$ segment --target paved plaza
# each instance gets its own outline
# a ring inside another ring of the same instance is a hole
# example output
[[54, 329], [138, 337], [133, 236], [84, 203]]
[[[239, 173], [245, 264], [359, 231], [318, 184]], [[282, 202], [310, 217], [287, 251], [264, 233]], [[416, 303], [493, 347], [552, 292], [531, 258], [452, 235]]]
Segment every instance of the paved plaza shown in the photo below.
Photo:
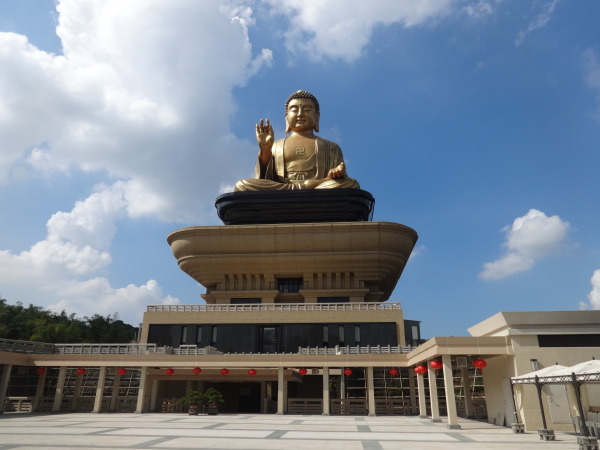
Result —
[[427, 449], [524, 449], [577, 449], [576, 435], [567, 433], [557, 433], [557, 440], [548, 442], [540, 440], [536, 433], [514, 434], [511, 429], [471, 420], [460, 419], [461, 430], [450, 430], [445, 423], [433, 423], [429, 420], [405, 416], [393, 417], [317, 416], [225, 414], [216, 416], [175, 414], [106, 414], [71, 413], [67, 414], [0, 414], [0, 449], [38, 450], [51, 449], [234, 449], [336, 449], [358, 450]]

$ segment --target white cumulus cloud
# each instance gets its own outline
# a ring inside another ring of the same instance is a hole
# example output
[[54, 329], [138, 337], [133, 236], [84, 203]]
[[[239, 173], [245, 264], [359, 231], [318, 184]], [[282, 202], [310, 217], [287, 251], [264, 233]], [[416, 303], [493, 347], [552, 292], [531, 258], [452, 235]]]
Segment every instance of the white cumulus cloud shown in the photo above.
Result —
[[589, 303], [580, 302], [580, 309], [587, 309], [600, 310], [600, 269], [594, 271], [590, 281], [591, 281], [592, 289], [587, 296]]
[[0, 32], [0, 183], [10, 184], [17, 176], [63, 177], [70, 172], [94, 173], [106, 180], [87, 198], [76, 203], [70, 212], [58, 211], [48, 220], [46, 237], [18, 254], [0, 249], [0, 283], [3, 297], [85, 315], [119, 312], [121, 319], [134, 321], [148, 303], [171, 303], [179, 301], [163, 293], [157, 282], [151, 279], [139, 286], [113, 287], [107, 277], [112, 259], [110, 249], [119, 221], [125, 217], [147, 217], [192, 223], [214, 220], [212, 204], [220, 186], [232, 184], [251, 168], [255, 150], [250, 142], [238, 139], [231, 131], [231, 119], [237, 108], [231, 91], [271, 64], [274, 54], [268, 49], [253, 50], [247, 33], [254, 24], [253, 9], [236, 0], [215, 2], [190, 0], [58, 0], [57, 31], [63, 48], [60, 56], [35, 48], [24, 35]]
[[531, 209], [527, 214], [514, 220], [512, 226], [508, 226], [503, 229], [506, 234], [506, 240], [503, 245], [507, 250], [499, 259], [484, 264], [484, 268], [480, 275], [481, 279], [490, 280], [500, 279], [514, 274], [526, 271], [532, 268], [537, 260], [558, 251], [564, 244], [570, 224], [557, 216], [548, 216], [539, 210]]
[[425, 24], [461, 10], [472, 16], [482, 16], [492, 11], [489, 3], [481, 0], [466, 2], [462, 0], [374, 0], [368, 1], [350, 0], [307, 1], [303, 0], [263, 0], [275, 10], [289, 18], [290, 26], [285, 35], [286, 45], [289, 50], [295, 53], [303, 52], [317, 60], [324, 57], [351, 61], [361, 56], [364, 49], [368, 44], [375, 27], [397, 24], [406, 28]]
[[[237, 1], [199, 2], [192, 0], [129, 0], [125, 2], [114, 0], [60, 0], [58, 4], [58, 32], [63, 48], [62, 56], [46, 53], [31, 45], [26, 37], [12, 33], [0, 33], [0, 127], [3, 131], [0, 152], [0, 182], [9, 182], [18, 168], [26, 168], [46, 176], [73, 170], [104, 172], [114, 179], [128, 181], [130, 188], [127, 214], [155, 216], [165, 220], [198, 221], [206, 219], [203, 206], [212, 202], [221, 184], [231, 184], [244, 175], [255, 151], [249, 142], [237, 139], [230, 131], [230, 120], [236, 109], [231, 90], [271, 64], [274, 56], [268, 48], [254, 53], [248, 37], [248, 28], [254, 24], [251, 8], [239, 8]], [[236, 158], [244, 163], [231, 164]]]
[[177, 303], [177, 299], [164, 295], [156, 281], [152, 280], [141, 286], [130, 285], [124, 288], [113, 288], [107, 278], [95, 275], [104, 272], [111, 262], [109, 250], [118, 220], [124, 216], [127, 208], [126, 193], [128, 183], [116, 183], [109, 187], [102, 186], [85, 200], [77, 203], [70, 212], [57, 212], [47, 222], [47, 235], [45, 239], [34, 244], [29, 250], [16, 254], [0, 250], [0, 282], [3, 297], [43, 306], [58, 312], [64, 309], [70, 312], [76, 311], [79, 315], [110, 314], [118, 312], [121, 319], [134, 323], [138, 322], [146, 304]]

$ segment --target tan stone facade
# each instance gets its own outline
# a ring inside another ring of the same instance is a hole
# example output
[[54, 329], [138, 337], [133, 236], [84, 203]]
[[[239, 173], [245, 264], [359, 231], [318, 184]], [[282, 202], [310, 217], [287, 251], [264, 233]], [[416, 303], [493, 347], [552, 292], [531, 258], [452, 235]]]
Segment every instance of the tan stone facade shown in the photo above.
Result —
[[[189, 390], [216, 387], [225, 393], [227, 412], [350, 414], [418, 414], [436, 421], [446, 415], [449, 427], [458, 427], [458, 416], [484, 418], [506, 426], [516, 420], [509, 377], [531, 372], [533, 361], [540, 368], [556, 363], [570, 365], [600, 356], [597, 344], [586, 346], [586, 335], [592, 340], [599, 335], [600, 311], [532, 312], [500, 313], [470, 328], [471, 337], [434, 337], [413, 348], [407, 345], [421, 336], [408, 336], [401, 304], [387, 302], [418, 238], [413, 229], [397, 224], [382, 222], [192, 227], [176, 231], [167, 238], [180, 267], [206, 288], [204, 305], [150, 305], [145, 313], [138, 344], [104, 344], [42, 345], [34, 343], [0, 342], [0, 403], [8, 398], [8, 405], [47, 411], [170, 411], [174, 400]], [[543, 402], [552, 427], [557, 430], [572, 430], [573, 400], [568, 388], [547, 387]], [[539, 408], [532, 386], [516, 387], [517, 411], [529, 431], [540, 427]], [[595, 386], [583, 386], [585, 408], [600, 408], [600, 396]], [[16, 385], [26, 379], [25, 396], [10, 395]], [[424, 375], [414, 374], [416, 365], [430, 368]], [[475, 370], [473, 362], [481, 358], [488, 366]], [[30, 376], [38, 367], [45, 370], [36, 378]], [[559, 398], [569, 406], [557, 406]]]

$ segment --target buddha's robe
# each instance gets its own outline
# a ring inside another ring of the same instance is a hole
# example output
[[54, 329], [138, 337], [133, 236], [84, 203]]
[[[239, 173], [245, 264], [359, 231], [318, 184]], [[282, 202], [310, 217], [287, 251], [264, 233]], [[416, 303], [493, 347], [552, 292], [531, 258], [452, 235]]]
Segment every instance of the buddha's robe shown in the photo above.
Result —
[[341, 188], [360, 188], [359, 183], [354, 179], [349, 177], [332, 179], [326, 179], [328, 172], [343, 162], [343, 155], [339, 146], [335, 143], [316, 136], [315, 143], [315, 154], [305, 160], [288, 163], [284, 160], [284, 147], [286, 139], [279, 140], [274, 143], [272, 149], [272, 156], [267, 166], [262, 166], [258, 160], [255, 169], [255, 178], [239, 180], [234, 187], [234, 191], [280, 190], [305, 189], [304, 180], [324, 180], [314, 189]]

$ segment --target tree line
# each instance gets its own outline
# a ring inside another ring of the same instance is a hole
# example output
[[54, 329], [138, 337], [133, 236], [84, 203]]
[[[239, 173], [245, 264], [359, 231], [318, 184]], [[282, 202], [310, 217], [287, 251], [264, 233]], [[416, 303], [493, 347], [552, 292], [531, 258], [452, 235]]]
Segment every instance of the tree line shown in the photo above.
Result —
[[96, 313], [91, 317], [78, 318], [73, 314], [68, 315], [64, 310], [59, 313], [52, 312], [39, 306], [30, 305], [26, 308], [20, 301], [13, 305], [8, 304], [6, 299], [0, 298], [0, 338], [51, 343], [130, 343], [136, 338], [137, 328], [120, 320], [117, 313], [105, 317]]

